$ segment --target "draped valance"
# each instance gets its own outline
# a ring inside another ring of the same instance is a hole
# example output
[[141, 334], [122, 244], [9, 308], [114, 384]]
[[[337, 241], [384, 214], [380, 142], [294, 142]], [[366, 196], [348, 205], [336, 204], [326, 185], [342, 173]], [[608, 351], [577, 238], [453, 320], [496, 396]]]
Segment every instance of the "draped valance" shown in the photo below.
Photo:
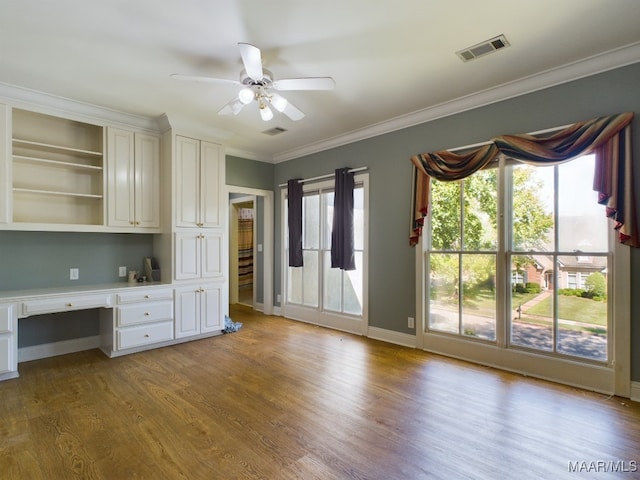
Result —
[[456, 181], [472, 175], [502, 154], [520, 162], [536, 165], [553, 165], [587, 154], [595, 153], [594, 190], [598, 192], [598, 202], [606, 207], [606, 215], [614, 220], [614, 228], [618, 231], [620, 242], [633, 247], [640, 247], [640, 239], [638, 231], [639, 220], [636, 205], [631, 146], [631, 123], [634, 113], [626, 112], [576, 123], [547, 136], [536, 136], [528, 134], [499, 136], [482, 146], [463, 153], [441, 151], [416, 155], [410, 158], [414, 167], [412, 222], [410, 244], [417, 245], [428, 210], [431, 178], [443, 181]]

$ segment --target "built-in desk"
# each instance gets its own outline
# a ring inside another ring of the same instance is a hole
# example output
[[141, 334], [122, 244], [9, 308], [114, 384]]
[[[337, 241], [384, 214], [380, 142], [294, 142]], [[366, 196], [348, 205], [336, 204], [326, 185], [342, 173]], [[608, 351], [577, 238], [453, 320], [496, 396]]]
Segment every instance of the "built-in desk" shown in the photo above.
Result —
[[116, 283], [114, 284], [0, 292], [0, 380], [18, 377], [18, 331], [19, 319], [35, 315], [91, 309], [100, 309], [100, 348], [110, 357], [117, 356], [170, 344], [174, 341], [173, 287], [167, 284], [141, 283]]

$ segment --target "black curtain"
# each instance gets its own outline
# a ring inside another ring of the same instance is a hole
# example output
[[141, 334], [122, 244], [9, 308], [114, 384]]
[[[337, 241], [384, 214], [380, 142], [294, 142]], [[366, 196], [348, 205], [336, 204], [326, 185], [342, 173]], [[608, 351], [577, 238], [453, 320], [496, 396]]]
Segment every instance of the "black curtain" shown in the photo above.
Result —
[[302, 184], [299, 179], [292, 179], [287, 181], [288, 195], [288, 221], [289, 243], [289, 266], [294, 267], [299, 267], [303, 266], [302, 229], [302, 211], [303, 189]]
[[355, 270], [354, 241], [354, 198], [353, 194], [354, 188], [354, 176], [353, 172], [349, 172], [349, 168], [342, 168], [335, 171], [335, 185], [334, 204], [333, 223], [331, 247], [331, 268], [339, 268], [345, 270]]

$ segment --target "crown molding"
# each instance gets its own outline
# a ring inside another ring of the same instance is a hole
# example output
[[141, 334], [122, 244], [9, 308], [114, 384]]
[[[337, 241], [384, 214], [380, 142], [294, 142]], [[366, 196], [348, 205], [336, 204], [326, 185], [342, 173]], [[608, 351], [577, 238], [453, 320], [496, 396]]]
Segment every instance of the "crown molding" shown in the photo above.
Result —
[[640, 41], [633, 44], [590, 57], [513, 81], [506, 83], [424, 109], [400, 116], [299, 148], [283, 152], [273, 156], [273, 163], [279, 163], [370, 138], [427, 122], [540, 90], [632, 64], [640, 62]]
[[111, 124], [122, 125], [144, 130], [155, 131], [159, 130], [158, 120], [150, 117], [135, 115], [96, 105], [26, 88], [0, 82], [0, 101], [17, 108], [22, 108], [41, 113], [54, 115], [88, 123], [103, 125]]

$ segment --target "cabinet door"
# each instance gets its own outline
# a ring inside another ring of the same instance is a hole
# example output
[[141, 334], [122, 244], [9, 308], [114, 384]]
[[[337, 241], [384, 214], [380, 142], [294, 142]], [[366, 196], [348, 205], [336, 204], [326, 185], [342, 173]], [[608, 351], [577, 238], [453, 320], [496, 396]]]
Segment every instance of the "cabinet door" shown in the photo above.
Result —
[[0, 373], [5, 373], [17, 370], [17, 365], [13, 365], [15, 364], [13, 349], [14, 342], [12, 336], [8, 335], [0, 335]]
[[219, 277], [223, 277], [223, 262], [222, 233], [207, 233], [201, 235], [201, 277], [206, 278]]
[[181, 338], [196, 335], [200, 333], [200, 299], [202, 295], [198, 286], [189, 286], [191, 287], [180, 288], [175, 290], [175, 338]]
[[201, 165], [200, 169], [201, 175], [200, 181], [201, 201], [200, 207], [201, 211], [200, 218], [201, 226], [208, 227], [216, 227], [221, 226], [222, 221], [221, 206], [222, 208], [220, 196], [225, 179], [222, 177], [224, 170], [224, 159], [221, 146], [203, 141], [201, 144]]
[[201, 272], [201, 261], [200, 256], [201, 246], [200, 248], [201, 241], [199, 233], [175, 233], [175, 279], [180, 280], [195, 279], [200, 278]]
[[13, 305], [10, 304], [6, 305], [0, 305], [0, 374], [14, 371], [17, 371], [17, 340], [15, 334], [17, 323], [17, 317]]
[[200, 222], [199, 218], [200, 198], [200, 141], [184, 137], [176, 136], [176, 201], [176, 226], [181, 227], [197, 227]]
[[135, 221], [137, 227], [148, 228], [160, 228], [160, 165], [159, 138], [151, 135], [136, 133], [135, 136]]
[[135, 176], [134, 165], [134, 137], [133, 132], [111, 128], [107, 129], [107, 170], [108, 192], [108, 225], [115, 227], [134, 227], [135, 212], [134, 183]]
[[200, 293], [201, 307], [201, 332], [204, 333], [221, 330], [223, 329], [224, 322], [222, 308], [222, 288], [218, 285], [207, 285], [202, 288], [203, 291]]

